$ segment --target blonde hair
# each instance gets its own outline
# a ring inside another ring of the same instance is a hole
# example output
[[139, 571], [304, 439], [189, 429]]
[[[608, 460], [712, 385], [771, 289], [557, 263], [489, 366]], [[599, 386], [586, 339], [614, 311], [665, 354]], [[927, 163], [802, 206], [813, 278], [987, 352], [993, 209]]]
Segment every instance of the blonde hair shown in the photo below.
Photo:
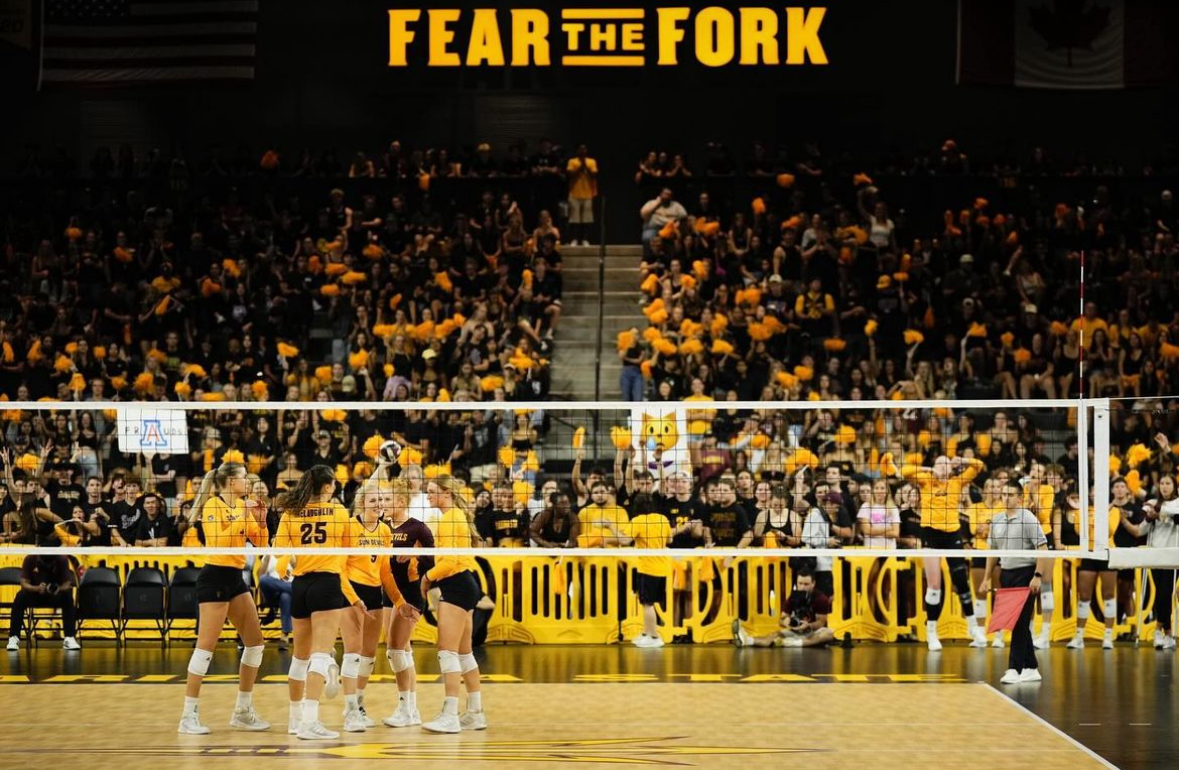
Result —
[[462, 512], [467, 522], [470, 536], [473, 546], [482, 545], [482, 541], [477, 534], [471, 502], [467, 498], [465, 486], [460, 480], [446, 474], [441, 474], [426, 483], [433, 483], [451, 496], [454, 507]]
[[210, 498], [218, 491], [224, 488], [230, 479], [238, 475], [238, 473], [247, 470], [243, 464], [231, 462], [223, 464], [219, 467], [206, 473], [200, 484], [188, 516], [189, 524], [198, 521], [204, 507]]

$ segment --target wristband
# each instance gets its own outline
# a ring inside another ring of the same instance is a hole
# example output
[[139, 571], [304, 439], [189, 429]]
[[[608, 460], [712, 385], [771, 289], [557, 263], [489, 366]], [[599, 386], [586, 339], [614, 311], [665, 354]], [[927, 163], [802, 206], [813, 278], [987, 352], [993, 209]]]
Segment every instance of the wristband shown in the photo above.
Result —
[[1035, 572], [1034, 575], [1035, 578], [1041, 578], [1043, 577], [1042, 573], [1039, 572]]

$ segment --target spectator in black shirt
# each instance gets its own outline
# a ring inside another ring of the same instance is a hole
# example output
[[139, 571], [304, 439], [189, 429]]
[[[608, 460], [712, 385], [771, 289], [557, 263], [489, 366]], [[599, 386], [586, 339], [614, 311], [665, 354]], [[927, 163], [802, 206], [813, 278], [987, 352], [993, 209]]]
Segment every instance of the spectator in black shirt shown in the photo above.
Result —
[[551, 494], [548, 500], [548, 506], [531, 521], [530, 534], [540, 548], [556, 548], [571, 547], [575, 542], [579, 522], [573, 510], [571, 499], [567, 492], [559, 491]]
[[140, 486], [138, 481], [128, 478], [121, 483], [121, 495], [110, 505], [112, 529], [112, 540], [115, 545], [126, 546], [134, 545], [138, 527], [138, 522], [143, 510], [139, 506]]
[[517, 504], [511, 486], [504, 482], [499, 482], [492, 491], [492, 508], [483, 520], [485, 528], [479, 533], [488, 547], [526, 547], [528, 543], [528, 535], [529, 531], [527, 510]]
[[75, 608], [72, 591], [74, 579], [66, 556], [34, 555], [25, 558], [21, 567], [20, 588], [12, 605], [10, 621], [10, 634], [7, 646], [8, 651], [19, 650], [20, 634], [28, 607], [60, 607], [62, 611], [63, 633], [63, 648], [67, 650], [79, 650], [80, 646], [75, 639]]
[[711, 498], [712, 502], [707, 515], [706, 527], [708, 532], [706, 539], [716, 546], [727, 547], [748, 548], [752, 541], [752, 530], [744, 509], [737, 504], [735, 491], [732, 482], [724, 477], [713, 482]]
[[102, 479], [95, 475], [86, 480], [85, 496], [81, 503], [90, 537], [89, 544], [96, 546], [111, 546], [111, 523], [110, 504], [103, 499], [102, 488]]
[[154, 493], [148, 493], [140, 499], [139, 508], [143, 511], [137, 522], [134, 538], [134, 545], [138, 547], [166, 547], [174, 534], [174, 524], [167, 514], [167, 507], [163, 498]]

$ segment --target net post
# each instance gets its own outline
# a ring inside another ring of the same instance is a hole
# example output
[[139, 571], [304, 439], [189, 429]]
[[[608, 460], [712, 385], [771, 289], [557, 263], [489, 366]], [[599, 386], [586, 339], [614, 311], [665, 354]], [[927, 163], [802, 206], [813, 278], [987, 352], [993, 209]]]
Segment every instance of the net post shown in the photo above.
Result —
[[[1096, 399], [1091, 401], [1093, 408], [1093, 440], [1094, 458], [1092, 468], [1094, 475], [1093, 483], [1094, 487], [1095, 542], [1092, 549], [1096, 551], [1107, 551], [1109, 547], [1110, 483], [1108, 461], [1110, 454], [1110, 399]], [[1087, 465], [1087, 457], [1082, 454], [1083, 464]]]
[[1093, 546], [1089, 538], [1090, 511], [1089, 488], [1088, 432], [1087, 427], [1088, 423], [1087, 402], [1083, 399], [1078, 399], [1076, 408], [1077, 412], [1076, 424], [1078, 447], [1078, 489], [1080, 501], [1080, 527], [1079, 538], [1081, 551], [1086, 553], [1090, 552]]

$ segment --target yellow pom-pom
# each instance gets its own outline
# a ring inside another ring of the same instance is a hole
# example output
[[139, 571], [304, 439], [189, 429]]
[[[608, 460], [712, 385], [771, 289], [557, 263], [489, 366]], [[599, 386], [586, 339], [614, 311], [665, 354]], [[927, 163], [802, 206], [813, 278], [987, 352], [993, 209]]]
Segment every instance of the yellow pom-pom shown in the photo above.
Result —
[[572, 439], [572, 449], [579, 449], [583, 447], [585, 435], [586, 432], [584, 427], [578, 427], [574, 432]]
[[300, 352], [298, 348], [293, 345], [287, 343], [279, 342], [277, 346], [277, 351], [279, 355], [288, 358], [293, 358], [298, 356]]
[[325, 284], [319, 288], [322, 296], [329, 297], [339, 297], [341, 293], [340, 287], [336, 284]]
[[864, 330], [864, 334], [869, 337], [873, 337], [878, 329], [878, 322], [875, 320], [869, 320], [865, 325]]
[[451, 394], [445, 387], [439, 390], [437, 401], [440, 403], [448, 403], [452, 401]]
[[1025, 348], [1020, 348], [1013, 353], [1013, 358], [1016, 363], [1028, 363], [1032, 357], [1031, 351]]
[[374, 460], [377, 458], [381, 444], [384, 442], [384, 439], [379, 433], [368, 438], [362, 446], [362, 453], [367, 457]]
[[715, 355], [732, 355], [734, 351], [733, 345], [724, 340], [719, 339], [715, 339], [712, 344], [711, 349], [711, 353]]
[[855, 429], [847, 425], [843, 425], [838, 428], [835, 438], [836, 442], [841, 445], [850, 445], [855, 443], [856, 439]]
[[652, 295], [657, 294], [659, 287], [659, 280], [657, 275], [651, 272], [644, 280], [640, 286], [640, 288], [644, 293]]
[[111, 378], [111, 385], [116, 391], [120, 391], [126, 388], [128, 384], [127, 379], [123, 376], [115, 376]]
[[633, 347], [637, 344], [637, 335], [632, 331], [628, 330], [620, 333], [617, 338], [617, 347], [619, 351], [626, 351]]
[[497, 389], [503, 387], [504, 383], [504, 379], [502, 376], [494, 375], [489, 375], [481, 378], [480, 382], [480, 386], [483, 391], [489, 393], [493, 392]]
[[793, 373], [798, 379], [804, 382], [809, 381], [814, 377], [814, 370], [810, 367], [799, 365], [794, 368]]
[[913, 345], [922, 343], [924, 340], [924, 336], [920, 331], [909, 329], [904, 331], [903, 335], [904, 341], [906, 345]]
[[222, 458], [222, 463], [232, 463], [245, 464], [245, 457], [242, 451], [235, 449], [230, 449], [225, 452]]
[[427, 465], [424, 469], [424, 475], [427, 479], [431, 479], [446, 475], [450, 475], [451, 471], [450, 463], [449, 463]]
[[154, 348], [148, 352], [147, 357], [160, 363], [163, 363], [167, 361], [167, 354], [161, 350]]
[[785, 173], [777, 174], [776, 182], [779, 187], [786, 188], [792, 187], [795, 182], [795, 177], [793, 174]]
[[759, 322], [748, 323], [747, 332], [750, 338], [755, 341], [765, 341], [771, 338], [772, 332], [765, 323]]
[[968, 337], [981, 338], [985, 338], [987, 335], [987, 329], [985, 324], [974, 322], [969, 328], [967, 334]]
[[613, 426], [610, 433], [613, 446], [617, 449], [621, 450], [626, 449], [632, 445], [632, 431], [628, 428], [617, 426]]
[[1109, 459], [1109, 470], [1111, 477], [1119, 475], [1122, 465], [1121, 458], [1114, 454], [1110, 454]]
[[846, 341], [838, 338], [829, 338], [824, 340], [824, 349], [829, 352], [842, 352], [846, 347]]
[[73, 367], [73, 363], [69, 357], [59, 354], [55, 360], [54, 367], [57, 372], [62, 373], [70, 371]]
[[154, 376], [148, 372], [143, 372], [136, 377], [134, 381], [133, 388], [136, 391], [142, 393], [146, 393], [154, 388]]
[[354, 370], [362, 369], [367, 366], [369, 359], [369, 355], [368, 351], [362, 349], [348, 355], [349, 366]]
[[327, 409], [321, 411], [321, 418], [328, 422], [344, 422], [348, 416], [344, 410], [336, 409]]
[[516, 451], [510, 446], [503, 446], [498, 450], [497, 455], [498, 462], [504, 467], [511, 468], [515, 465], [516, 459]]
[[1049, 327], [1049, 331], [1052, 336], [1065, 336], [1068, 332], [1068, 327], [1063, 322], [1057, 321], [1052, 321]]
[[1131, 493], [1136, 496], [1142, 491], [1142, 482], [1139, 472], [1135, 469], [1125, 474], [1124, 479]]
[[666, 339], [658, 339], [653, 345], [655, 350], [662, 355], [667, 356], [674, 356], [677, 352], [677, 347], [674, 342]]
[[1011, 348], [1014, 342], [1014, 337], [1013, 333], [1009, 332], [1005, 332], [1000, 335], [1000, 339], [1004, 347]]
[[697, 355], [703, 353], [703, 343], [698, 339], [692, 338], [680, 345], [679, 351], [681, 355]]
[[366, 282], [368, 278], [367, 274], [357, 271], [346, 271], [340, 279], [345, 285], [355, 285]]
[[226, 400], [225, 394], [222, 392], [205, 392], [200, 395], [199, 400], [205, 402], [222, 402]]
[[269, 391], [267, 383], [262, 380], [257, 380], [251, 384], [251, 391], [256, 401], [265, 401], [269, 400]]
[[1135, 443], [1129, 449], [1126, 456], [1127, 464], [1132, 468], [1136, 468], [1151, 458], [1151, 450], [1141, 443]]
[[71, 377], [68, 385], [69, 389], [75, 392], [80, 392], [86, 388], [86, 382], [85, 378], [81, 373], [75, 372]]
[[363, 255], [367, 258], [374, 260], [378, 260], [382, 257], [384, 252], [380, 245], [373, 243], [369, 243], [362, 251]]
[[782, 388], [791, 389], [798, 385], [799, 381], [798, 377], [786, 371], [780, 371], [775, 376], [776, 381]]
[[870, 185], [873, 183], [871, 178], [866, 173], [856, 173], [853, 177], [853, 185], [858, 187], [864, 185]]

